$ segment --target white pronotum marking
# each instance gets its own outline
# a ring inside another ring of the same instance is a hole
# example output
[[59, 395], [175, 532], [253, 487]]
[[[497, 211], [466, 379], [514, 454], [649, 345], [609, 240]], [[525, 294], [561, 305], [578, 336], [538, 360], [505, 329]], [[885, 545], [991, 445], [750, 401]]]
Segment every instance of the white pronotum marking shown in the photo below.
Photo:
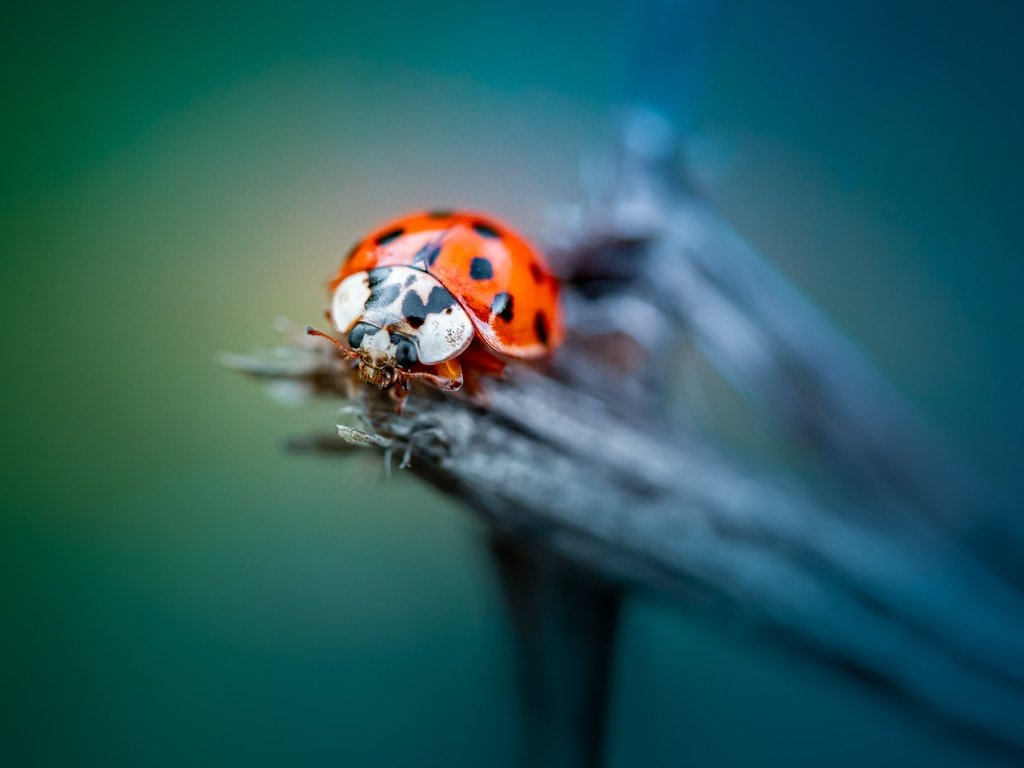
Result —
[[362, 315], [365, 305], [370, 296], [370, 290], [368, 284], [368, 276], [366, 272], [358, 272], [348, 277], [338, 285], [332, 298], [331, 309], [332, 322], [340, 333], [345, 337]]
[[[395, 332], [412, 340], [416, 346], [419, 361], [429, 366], [454, 358], [465, 350], [473, 339], [474, 327], [467, 313], [435, 277], [421, 270], [403, 266], [396, 266], [375, 271], [375, 278], [381, 277], [371, 292], [367, 272], [362, 272], [349, 276], [336, 289], [332, 302], [332, 318], [339, 331], [345, 335], [358, 321], [366, 322], [386, 332], [364, 335], [360, 348], [369, 363], [376, 366], [394, 364], [395, 345], [390, 342], [390, 333]], [[435, 309], [425, 313], [419, 326], [410, 323], [406, 315], [406, 298], [413, 292], [420, 300], [411, 302], [419, 307]], [[437, 302], [437, 296], [448, 300]], [[436, 297], [433, 305], [430, 296]]]

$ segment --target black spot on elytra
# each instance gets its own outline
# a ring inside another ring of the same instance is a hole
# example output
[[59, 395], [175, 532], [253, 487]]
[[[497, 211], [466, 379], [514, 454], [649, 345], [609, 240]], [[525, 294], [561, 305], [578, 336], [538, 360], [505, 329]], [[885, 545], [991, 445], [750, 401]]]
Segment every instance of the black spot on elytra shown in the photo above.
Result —
[[377, 245], [384, 245], [394, 240], [404, 234], [405, 230], [401, 227], [397, 227], [378, 236], [375, 241]]
[[531, 262], [529, 266], [529, 270], [533, 279], [537, 283], [541, 283], [544, 278], [544, 274], [542, 270], [539, 265], [535, 262]]
[[496, 295], [492, 301], [491, 310], [492, 313], [506, 322], [510, 322], [513, 317], [513, 298], [508, 292], [501, 292]]
[[549, 331], [548, 326], [548, 321], [546, 316], [543, 312], [537, 311], [534, 324], [536, 334], [541, 343], [546, 345], [548, 342], [548, 335]]
[[500, 234], [498, 230], [486, 222], [477, 221], [472, 224], [472, 228], [480, 235], [487, 238], [500, 238]]
[[435, 263], [441, 252], [441, 247], [440, 243], [434, 242], [423, 245], [416, 254], [413, 259], [411, 266], [418, 268], [425, 269], [431, 266]]
[[418, 293], [412, 290], [408, 291], [402, 305], [402, 312], [410, 326], [417, 328], [423, 325], [428, 314], [443, 311], [455, 303], [454, 299], [448, 291], [440, 287], [434, 287], [428, 297], [425, 305]]
[[429, 218], [442, 219], [451, 218], [455, 213], [455, 211], [451, 209], [439, 209], [426, 212]]
[[493, 268], [490, 260], [484, 257], [475, 257], [471, 260], [470, 269], [470, 275], [473, 280], [485, 280], [493, 278]]

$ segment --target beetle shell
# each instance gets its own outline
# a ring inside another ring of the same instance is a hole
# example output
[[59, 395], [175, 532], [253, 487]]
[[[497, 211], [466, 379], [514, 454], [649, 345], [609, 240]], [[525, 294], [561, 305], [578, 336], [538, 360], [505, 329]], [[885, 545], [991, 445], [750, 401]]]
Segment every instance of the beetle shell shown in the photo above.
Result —
[[[331, 310], [333, 323], [344, 333], [355, 323], [351, 313], [357, 310], [360, 296], [369, 301], [371, 275], [380, 274], [383, 286], [397, 286], [399, 273], [408, 282], [412, 271], [426, 273], [464, 310], [476, 334], [491, 351], [509, 358], [536, 359], [548, 356], [564, 337], [557, 284], [542, 255], [511, 229], [492, 218], [477, 213], [438, 211], [408, 215], [382, 226], [354, 246], [329, 286], [334, 296]], [[432, 359], [444, 349], [452, 350], [457, 344], [432, 340], [426, 335], [461, 327], [461, 317], [450, 317], [442, 322], [440, 316], [430, 328], [426, 323], [416, 328], [421, 359], [425, 348], [434, 350], [426, 356]], [[398, 289], [401, 295], [384, 294], [393, 310], [396, 301], [405, 302], [406, 295], [415, 295], [424, 307], [430, 307], [430, 295], [436, 295], [435, 305], [446, 299], [440, 294], [432, 294], [435, 286], [420, 279]], [[419, 319], [415, 314], [402, 319], [391, 314], [389, 319], [406, 325]], [[403, 267], [408, 271], [383, 274], [379, 269]], [[361, 277], [349, 283], [355, 275], [367, 274], [366, 285]], [[409, 299], [411, 309], [420, 309], [416, 300]], [[339, 287], [344, 289], [346, 299], [339, 299]], [[368, 313], [375, 308], [363, 303]]]

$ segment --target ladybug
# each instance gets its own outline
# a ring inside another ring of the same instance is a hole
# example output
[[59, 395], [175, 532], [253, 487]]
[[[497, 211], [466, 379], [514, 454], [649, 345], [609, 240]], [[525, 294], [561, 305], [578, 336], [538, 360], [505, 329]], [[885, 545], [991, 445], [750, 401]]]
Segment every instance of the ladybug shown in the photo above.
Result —
[[542, 255], [509, 227], [490, 217], [471, 212], [433, 211], [410, 214], [387, 224], [354, 245], [329, 285], [331, 295], [327, 318], [341, 335], [341, 341], [309, 327], [306, 332], [329, 339], [353, 365], [360, 380], [390, 391], [400, 405], [414, 379], [444, 390], [457, 390], [480, 374], [500, 374], [508, 359], [535, 360], [546, 357], [558, 346], [563, 336], [558, 284]]

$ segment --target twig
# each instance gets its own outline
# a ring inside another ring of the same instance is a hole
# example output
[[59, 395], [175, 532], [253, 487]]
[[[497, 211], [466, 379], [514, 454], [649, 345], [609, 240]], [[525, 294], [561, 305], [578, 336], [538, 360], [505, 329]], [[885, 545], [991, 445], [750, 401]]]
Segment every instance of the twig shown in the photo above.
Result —
[[[775, 636], [916, 701], [977, 736], [1024, 756], [1024, 603], [1019, 584], [968, 537], [971, 518], [986, 509], [969, 478], [849, 344], [688, 189], [673, 161], [677, 148], [670, 130], [654, 114], [636, 113], [625, 122], [619, 147], [596, 190], [551, 251], [566, 281], [570, 339], [548, 369], [513, 367], [507, 380], [492, 384], [488, 410], [457, 396], [417, 390], [401, 416], [377, 392], [358, 393], [373, 445], [407, 451], [412, 471], [461, 501], [504, 535], [512, 535], [612, 582], [648, 588], [689, 600], [693, 608], [728, 605]], [[824, 464], [846, 483], [841, 499], [820, 500], [795, 477], [754, 469], [675, 421], [663, 406], [667, 351], [691, 337], [729, 381], [787, 430], [814, 445]], [[330, 352], [299, 338], [274, 360], [234, 359], [235, 366], [262, 378], [299, 380], [322, 394], [343, 394], [342, 377]]]

